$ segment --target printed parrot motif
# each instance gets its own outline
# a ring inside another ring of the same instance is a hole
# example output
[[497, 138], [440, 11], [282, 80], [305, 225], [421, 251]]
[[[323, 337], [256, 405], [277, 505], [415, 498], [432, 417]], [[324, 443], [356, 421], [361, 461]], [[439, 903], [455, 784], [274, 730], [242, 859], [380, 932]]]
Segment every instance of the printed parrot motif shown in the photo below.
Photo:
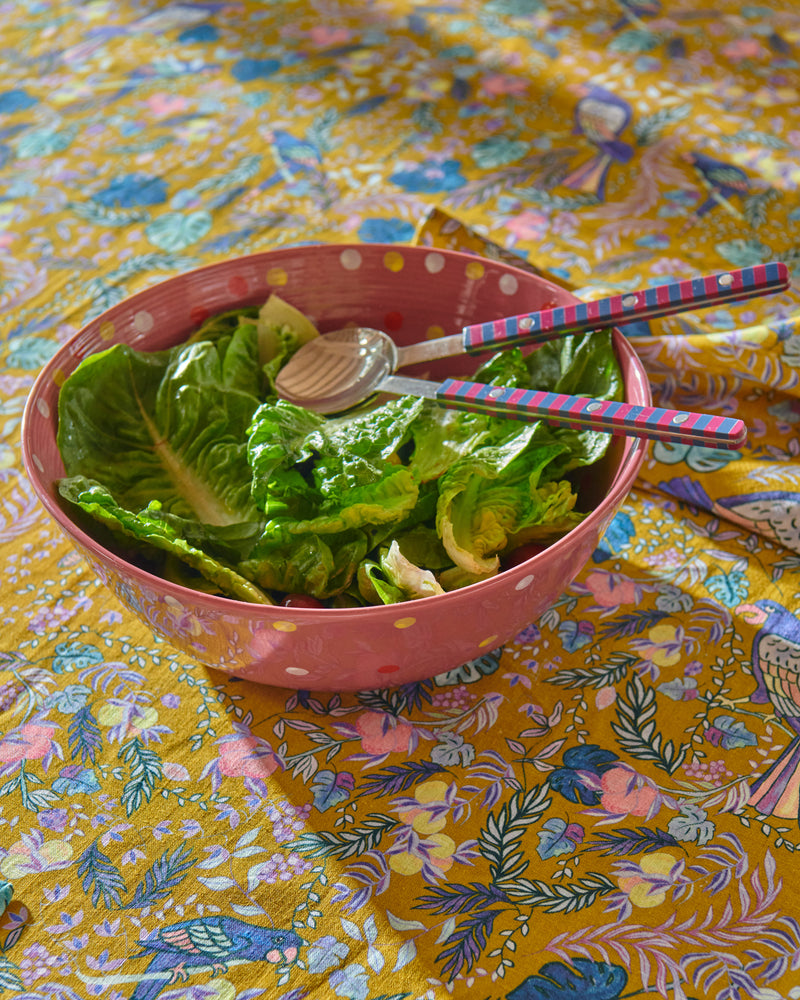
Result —
[[685, 476], [659, 482], [659, 486], [666, 492], [686, 502], [709, 511], [750, 531], [754, 531], [794, 552], [800, 552], [800, 493], [795, 491], [767, 490], [712, 499], [700, 483]]
[[295, 932], [264, 927], [248, 923], [238, 918], [225, 915], [192, 919], [161, 927], [148, 938], [137, 942], [143, 950], [137, 957], [153, 956], [146, 971], [130, 1000], [155, 1000], [164, 987], [181, 980], [186, 981], [192, 973], [192, 967], [206, 968], [210, 966], [214, 973], [226, 971], [230, 961], [265, 962], [276, 964], [294, 961], [302, 941]]
[[721, 498], [716, 501], [716, 507], [730, 519], [742, 525], [757, 530], [766, 537], [795, 552], [800, 552], [800, 492], [780, 491], [764, 491]]
[[633, 148], [620, 137], [632, 120], [632, 108], [625, 100], [598, 86], [581, 84], [574, 88], [580, 96], [574, 111], [574, 134], [582, 135], [599, 150], [596, 155], [573, 171], [561, 181], [562, 185], [571, 189], [593, 194], [600, 200], [604, 200], [608, 173], [612, 163], [627, 163], [633, 155]]
[[749, 180], [745, 172], [736, 166], [717, 160], [697, 151], [693, 151], [684, 155], [684, 159], [695, 169], [701, 184], [707, 192], [707, 197], [692, 213], [682, 227], [681, 234], [719, 205], [736, 218], [743, 219], [742, 215], [729, 199], [735, 196], [744, 197], [749, 193], [750, 185]]
[[752, 604], [741, 604], [737, 610], [748, 621], [761, 625], [753, 640], [751, 659], [757, 687], [749, 699], [756, 703], [770, 703], [776, 715], [797, 734], [763, 776], [752, 785], [749, 803], [761, 814], [793, 819], [800, 825], [800, 619], [776, 601], [761, 598]]

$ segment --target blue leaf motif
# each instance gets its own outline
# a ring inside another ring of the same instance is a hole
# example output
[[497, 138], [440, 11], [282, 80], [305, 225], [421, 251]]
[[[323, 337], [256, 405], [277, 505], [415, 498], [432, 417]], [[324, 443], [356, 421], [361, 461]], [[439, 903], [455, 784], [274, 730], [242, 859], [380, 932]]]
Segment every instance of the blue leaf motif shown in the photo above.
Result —
[[209, 23], [204, 23], [197, 25], [191, 26], [180, 33], [178, 37], [179, 42], [186, 44], [216, 41], [219, 36], [218, 31], [214, 25]]
[[725, 750], [757, 745], [757, 738], [745, 725], [742, 721], [727, 715], [715, 717], [711, 726], [706, 732], [706, 739], [714, 744], [718, 744]]
[[35, 371], [42, 367], [56, 351], [58, 344], [45, 338], [33, 336], [28, 336], [16, 339], [7, 357], [8, 367], [31, 371]]
[[279, 61], [275, 59], [260, 59], [244, 58], [237, 61], [232, 68], [232, 76], [241, 82], [248, 82], [257, 79], [268, 77], [277, 71], [281, 65]]
[[693, 471], [706, 473], [725, 468], [730, 462], [739, 460], [742, 456], [738, 452], [706, 447], [661, 441], [654, 441], [652, 449], [652, 455], [655, 460], [664, 464], [671, 465], [683, 462]]
[[75, 135], [75, 129], [58, 130], [46, 128], [30, 132], [22, 136], [17, 145], [17, 154], [20, 159], [35, 157], [48, 156], [66, 150], [71, 144]]
[[459, 161], [455, 160], [436, 161], [428, 160], [412, 167], [397, 170], [390, 176], [389, 180], [409, 193], [435, 193], [456, 190], [467, 182], [465, 178], [461, 173]]
[[694, 602], [691, 595], [683, 591], [678, 587], [671, 584], [665, 584], [658, 587], [660, 592], [656, 598], [655, 605], [658, 610], [673, 613], [680, 611], [688, 612], [692, 609]]
[[366, 1000], [369, 993], [368, 974], [363, 966], [357, 963], [352, 963], [343, 969], [332, 972], [329, 977], [329, 983], [337, 996], [353, 1000]]
[[675, 678], [658, 686], [658, 691], [675, 701], [681, 701], [693, 698], [697, 695], [697, 683], [694, 678], [686, 677]]
[[618, 1000], [627, 985], [628, 975], [623, 967], [576, 957], [570, 965], [559, 962], [550, 962], [541, 967], [537, 975], [530, 976], [517, 987], [507, 994], [507, 1000], [572, 1000], [576, 998], [583, 1000]]
[[212, 217], [209, 212], [201, 210], [186, 214], [178, 212], [169, 212], [157, 218], [145, 228], [145, 234], [150, 242], [165, 251], [172, 252], [184, 249], [204, 237], [209, 231], [212, 225]]
[[623, 512], [618, 512], [609, 524], [592, 557], [594, 562], [601, 562], [623, 552], [629, 545], [636, 532], [633, 522], [629, 515]]
[[705, 584], [706, 589], [724, 605], [730, 608], [735, 607], [746, 599], [749, 592], [749, 580], [744, 573], [736, 571], [725, 574], [717, 574], [708, 578]]
[[572, 619], [566, 619], [560, 623], [558, 631], [564, 650], [571, 653], [576, 651], [591, 642], [594, 636], [594, 625], [588, 621], [582, 621], [578, 622]]
[[594, 745], [587, 745], [571, 748], [564, 753], [561, 767], [556, 768], [551, 774], [550, 781], [551, 788], [572, 802], [593, 805], [600, 801], [599, 793], [585, 784], [579, 772], [588, 772], [593, 775], [598, 776], [613, 766], [619, 759], [615, 753]]
[[109, 208], [130, 208], [160, 204], [166, 201], [168, 188], [167, 184], [163, 178], [140, 173], [132, 173], [115, 178], [107, 187], [96, 193], [92, 200]]
[[309, 946], [306, 955], [309, 973], [318, 974], [326, 971], [332, 967], [338, 967], [349, 953], [349, 947], [345, 942], [339, 941], [331, 935], [324, 935]]
[[707, 818], [707, 812], [698, 806], [687, 802], [682, 806], [680, 815], [672, 818], [668, 824], [668, 831], [679, 842], [696, 842], [701, 846], [709, 842], [715, 833], [715, 824]]
[[472, 152], [473, 158], [478, 167], [484, 169], [490, 169], [508, 164], [520, 159], [528, 152], [529, 144], [520, 140], [513, 140], [503, 136], [492, 136], [477, 143]]
[[490, 675], [498, 669], [500, 660], [500, 650], [497, 650], [464, 664], [457, 668], [435, 676], [434, 682], [437, 687], [444, 687], [459, 684], [465, 684], [477, 682], [484, 676]]
[[64, 714], [73, 714], [84, 707], [91, 694], [91, 688], [81, 684], [69, 684], [61, 691], [54, 692], [47, 700], [47, 706], [51, 705]]
[[317, 772], [314, 782], [311, 787], [314, 798], [314, 804], [318, 811], [323, 812], [336, 805], [347, 800], [355, 784], [353, 777], [349, 772], [338, 773], [325, 769]]
[[80, 794], [92, 794], [100, 791], [100, 785], [95, 771], [91, 768], [78, 765], [68, 765], [61, 769], [59, 776], [52, 784], [52, 791], [69, 796], [76, 796]]
[[12, 113], [24, 110], [38, 103], [38, 98], [33, 96], [23, 89], [13, 89], [0, 93], [0, 113]]
[[56, 645], [56, 655], [53, 659], [52, 667], [53, 673], [62, 674], [86, 668], [103, 662], [103, 656], [98, 648], [90, 644], [85, 644], [74, 641], [70, 643], [60, 643]]
[[568, 827], [567, 822], [559, 817], [553, 817], [542, 824], [542, 830], [538, 833], [539, 843], [536, 849], [542, 861], [554, 856], [573, 853], [577, 843], [567, 835]]
[[396, 218], [372, 218], [365, 219], [359, 228], [358, 235], [361, 240], [368, 243], [374, 242], [379, 243], [406, 242], [410, 240], [414, 233], [414, 225], [407, 221]]

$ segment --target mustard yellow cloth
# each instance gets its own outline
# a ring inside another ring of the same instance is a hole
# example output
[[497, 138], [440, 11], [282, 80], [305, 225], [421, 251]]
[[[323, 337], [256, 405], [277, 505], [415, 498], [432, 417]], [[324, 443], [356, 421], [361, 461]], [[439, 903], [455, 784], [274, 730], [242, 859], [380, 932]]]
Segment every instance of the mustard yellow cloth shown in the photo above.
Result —
[[19, 416], [38, 369], [85, 321], [134, 291], [201, 263], [305, 241], [418, 242], [518, 258], [586, 297], [778, 258], [792, 266], [800, 253], [800, 12], [794, 3], [521, 0], [204, 2], [9, 0], [0, 4], [0, 831], [0, 874], [15, 890], [0, 926], [2, 995], [69, 1000], [206, 1000], [475, 997], [520, 1000], [620, 1000], [627, 997], [788, 998], [800, 996], [800, 898], [796, 886], [800, 768], [800, 340], [797, 291], [628, 329], [661, 404], [742, 417], [751, 431], [742, 453], [654, 444], [633, 492], [585, 570], [551, 608], [506, 647], [420, 685], [341, 696], [274, 690], [228, 679], [171, 650], [100, 585], [39, 508], [20, 464]]

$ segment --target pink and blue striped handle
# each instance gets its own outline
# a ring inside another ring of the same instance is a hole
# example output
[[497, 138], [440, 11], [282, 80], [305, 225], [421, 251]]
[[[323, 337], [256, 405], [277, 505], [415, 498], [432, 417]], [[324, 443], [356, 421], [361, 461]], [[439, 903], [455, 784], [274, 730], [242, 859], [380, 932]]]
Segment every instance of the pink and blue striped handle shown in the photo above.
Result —
[[772, 262], [701, 277], [672, 282], [628, 293], [510, 317], [464, 327], [462, 333], [465, 352], [475, 353], [512, 344], [540, 343], [566, 335], [664, 316], [694, 308], [701, 308], [729, 300], [741, 300], [785, 290], [789, 284], [788, 268], [781, 262]]
[[739, 449], [746, 439], [746, 428], [741, 420], [713, 415], [644, 406], [541, 391], [502, 387], [451, 379], [441, 382], [435, 397], [441, 404], [452, 408], [524, 420], [534, 418], [549, 419], [563, 426], [602, 431], [610, 433], [684, 443], [729, 450]]

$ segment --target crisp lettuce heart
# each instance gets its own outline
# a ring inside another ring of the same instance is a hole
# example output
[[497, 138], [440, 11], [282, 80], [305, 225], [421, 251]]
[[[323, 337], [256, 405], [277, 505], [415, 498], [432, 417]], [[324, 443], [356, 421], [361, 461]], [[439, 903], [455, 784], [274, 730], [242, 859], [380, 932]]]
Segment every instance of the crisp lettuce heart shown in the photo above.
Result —
[[560, 455], [563, 449], [559, 444], [536, 445], [535, 428], [531, 428], [530, 440], [523, 443], [518, 436], [498, 447], [484, 448], [454, 465], [441, 479], [436, 522], [444, 547], [454, 564], [470, 575], [480, 578], [495, 574], [500, 568], [499, 554], [508, 548], [509, 538], [533, 527], [543, 536], [557, 537], [567, 528], [579, 523], [583, 516], [573, 511], [576, 497], [568, 481], [552, 482], [544, 478], [548, 464]]
[[380, 552], [379, 563], [365, 558], [358, 570], [358, 585], [362, 596], [369, 603], [375, 604], [379, 603], [392, 604], [407, 600], [435, 596], [445, 592], [433, 573], [418, 566], [404, 556], [397, 542], [393, 541], [389, 548]]

